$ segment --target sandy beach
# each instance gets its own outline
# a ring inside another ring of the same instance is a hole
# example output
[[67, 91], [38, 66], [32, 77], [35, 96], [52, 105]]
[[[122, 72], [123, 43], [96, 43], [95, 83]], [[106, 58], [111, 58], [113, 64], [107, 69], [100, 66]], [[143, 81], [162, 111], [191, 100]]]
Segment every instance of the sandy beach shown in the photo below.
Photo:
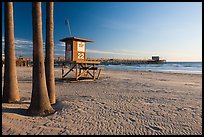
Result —
[[[149, 72], [136, 71], [104, 70], [101, 73], [100, 79], [92, 82], [82, 82], [72, 83], [61, 80], [61, 68], [55, 68], [56, 88], [56, 95], [57, 103], [51, 106], [57, 111], [52, 115], [44, 117], [33, 117], [29, 116], [25, 113], [29, 106], [31, 98], [32, 86], [32, 67], [17, 67], [17, 72], [20, 96], [23, 101], [15, 104], [2, 103], [2, 135], [49, 135], [88, 135], [92, 134], [99, 135], [154, 135], [158, 134], [169, 135], [191, 135], [202, 134], [202, 74], [181, 74], [171, 73]], [[2, 68], [2, 91], [3, 89], [3, 82], [4, 68]]]

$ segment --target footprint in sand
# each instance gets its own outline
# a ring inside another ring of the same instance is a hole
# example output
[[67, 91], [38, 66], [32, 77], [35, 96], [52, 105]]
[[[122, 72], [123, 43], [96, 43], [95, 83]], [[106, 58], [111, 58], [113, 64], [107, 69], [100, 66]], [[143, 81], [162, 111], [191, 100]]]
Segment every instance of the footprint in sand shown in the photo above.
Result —
[[157, 131], [161, 131], [162, 129], [162, 128], [157, 126], [153, 126], [149, 125], [150, 128]]

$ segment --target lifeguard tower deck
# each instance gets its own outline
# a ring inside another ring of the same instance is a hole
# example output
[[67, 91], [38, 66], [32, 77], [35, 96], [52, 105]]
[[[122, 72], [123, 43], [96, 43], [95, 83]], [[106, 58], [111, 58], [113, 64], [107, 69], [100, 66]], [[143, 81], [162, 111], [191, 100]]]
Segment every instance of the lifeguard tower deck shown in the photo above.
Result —
[[[62, 78], [65, 79], [79, 81], [92, 81], [96, 79], [99, 79], [100, 73], [103, 68], [100, 68], [95, 65], [97, 65], [101, 63], [98, 61], [87, 61], [86, 58], [86, 42], [94, 42], [93, 40], [83, 39], [85, 38], [73, 37], [68, 37], [60, 40], [61, 42], [65, 42], [65, 61], [62, 62]], [[72, 78], [66, 78], [70, 72], [72, 72], [74, 73], [74, 77]], [[66, 72], [65, 73], [65, 68], [68, 68], [68, 71]]]

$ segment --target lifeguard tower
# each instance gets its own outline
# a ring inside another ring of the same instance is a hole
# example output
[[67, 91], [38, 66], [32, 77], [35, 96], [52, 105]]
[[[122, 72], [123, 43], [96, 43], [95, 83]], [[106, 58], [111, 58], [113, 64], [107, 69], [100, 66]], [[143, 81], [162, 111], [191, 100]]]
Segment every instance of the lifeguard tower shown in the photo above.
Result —
[[[74, 72], [75, 74], [75, 78], [73, 78], [77, 81], [84, 79], [94, 80], [99, 78], [100, 73], [103, 68], [96, 67], [97, 64], [100, 64], [100, 62], [96, 61], [87, 61], [86, 58], [86, 42], [94, 42], [94, 40], [90, 40], [82, 38], [76, 37], [68, 37], [60, 40], [61, 42], [65, 42], [65, 61], [63, 62], [62, 69], [62, 77], [64, 80], [66, 75], [67, 76], [70, 72]], [[64, 75], [64, 67], [68, 68], [69, 69]], [[96, 77], [95, 75], [97, 70], [99, 70], [98, 72], [98, 76]], [[94, 70], [92, 74], [90, 70]]]

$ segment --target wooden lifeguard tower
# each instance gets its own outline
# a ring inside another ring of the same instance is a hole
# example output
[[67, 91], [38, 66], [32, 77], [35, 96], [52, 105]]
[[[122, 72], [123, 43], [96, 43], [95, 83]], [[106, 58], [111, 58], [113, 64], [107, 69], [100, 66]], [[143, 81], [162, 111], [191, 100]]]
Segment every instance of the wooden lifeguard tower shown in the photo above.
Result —
[[[100, 64], [100, 62], [96, 61], [87, 61], [86, 58], [86, 42], [94, 42], [94, 40], [90, 40], [82, 38], [76, 37], [68, 37], [60, 40], [61, 42], [65, 42], [65, 61], [63, 62], [62, 69], [62, 78], [65, 79], [65, 76], [69, 74], [70, 72], [74, 72], [75, 74], [75, 78], [73, 78], [77, 81], [81, 79], [89, 79], [94, 80], [99, 78], [100, 73], [103, 68], [96, 67], [97, 64]], [[70, 68], [69, 69], [64, 75], [64, 67]], [[98, 72], [98, 76], [97, 77], [95, 76], [96, 72], [94, 71], [99, 70]], [[90, 70], [93, 70], [93, 73], [90, 72]], [[90, 76], [92, 77], [87, 77]]]

